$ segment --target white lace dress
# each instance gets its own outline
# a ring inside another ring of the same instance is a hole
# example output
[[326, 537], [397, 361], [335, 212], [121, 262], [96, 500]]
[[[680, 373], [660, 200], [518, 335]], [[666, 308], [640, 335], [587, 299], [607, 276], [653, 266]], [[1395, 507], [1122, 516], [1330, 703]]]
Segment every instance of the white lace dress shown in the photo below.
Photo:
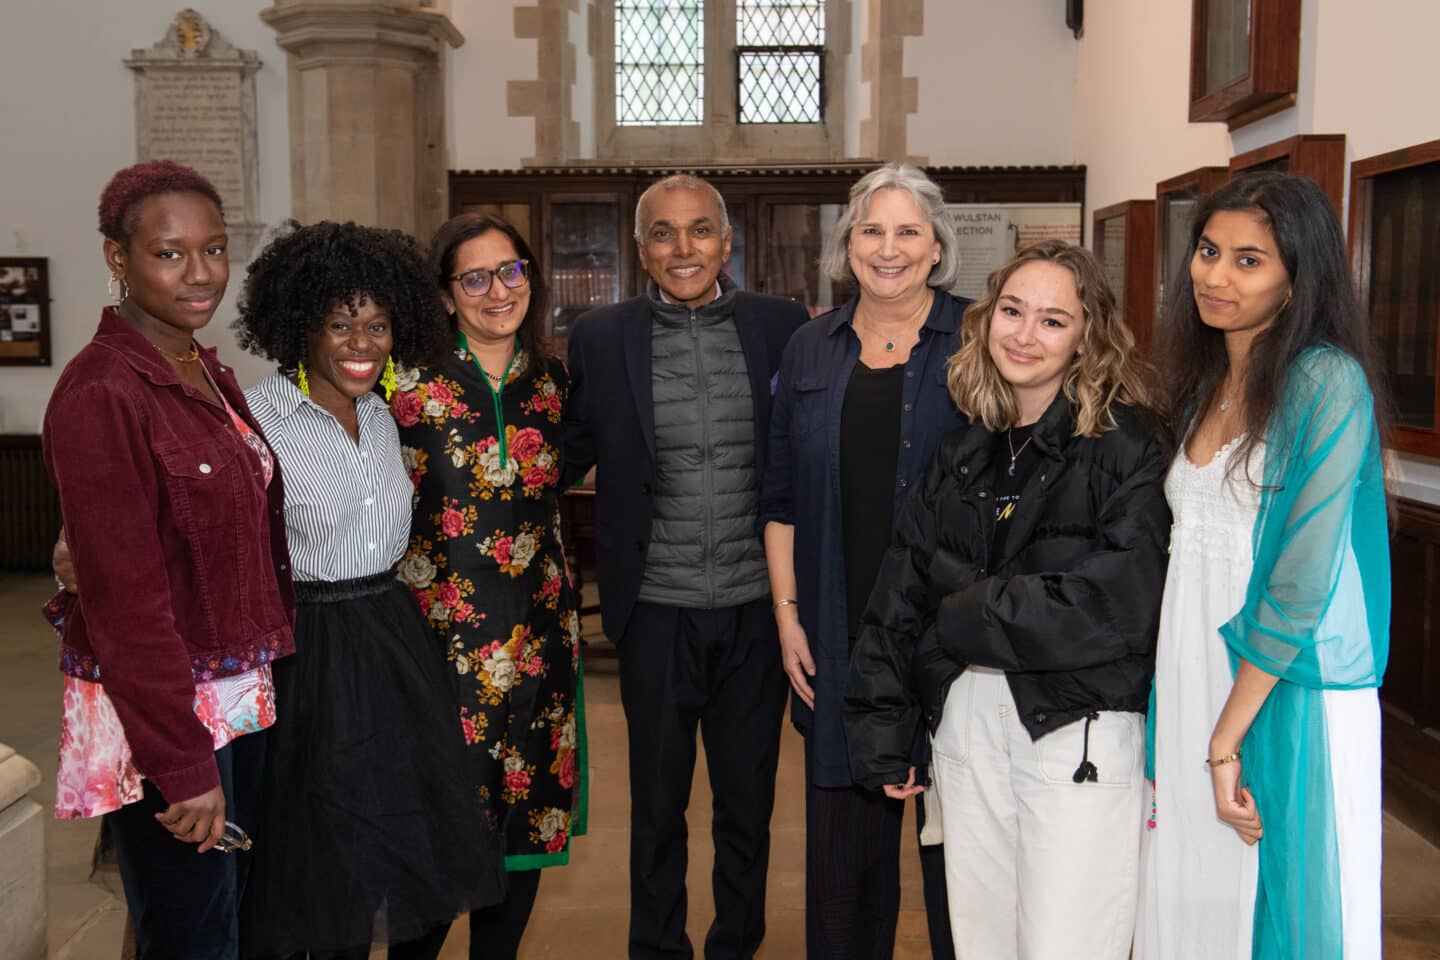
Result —
[[[1204, 761], [1213, 727], [1230, 693], [1234, 677], [1227, 648], [1217, 630], [1242, 607], [1252, 568], [1252, 539], [1261, 495], [1242, 467], [1227, 481], [1233, 441], [1201, 468], [1178, 453], [1165, 485], [1174, 520], [1157, 648], [1156, 681], [1155, 806], [1143, 840], [1140, 902], [1134, 960], [1250, 960], [1258, 866], [1257, 853], [1216, 817], [1211, 777]], [[1380, 958], [1380, 851], [1379, 710], [1375, 690], [1326, 691], [1325, 699], [1340, 858], [1346, 958]], [[1334, 602], [1324, 619], [1344, 618], [1348, 629], [1366, 630], [1360, 581], [1354, 555], [1347, 549]], [[1264, 447], [1256, 450], [1248, 473], [1258, 478], [1264, 471]]]

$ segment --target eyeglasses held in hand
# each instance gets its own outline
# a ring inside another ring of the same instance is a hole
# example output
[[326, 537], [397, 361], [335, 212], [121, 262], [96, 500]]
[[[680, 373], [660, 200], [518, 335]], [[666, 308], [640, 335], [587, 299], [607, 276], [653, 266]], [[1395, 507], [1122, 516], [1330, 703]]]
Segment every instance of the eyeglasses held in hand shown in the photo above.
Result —
[[227, 819], [221, 836], [212, 849], [222, 852], [245, 852], [251, 850], [253, 842], [244, 829]]
[[458, 281], [464, 291], [469, 295], [479, 297], [488, 293], [492, 285], [492, 278], [497, 277], [506, 288], [514, 290], [527, 282], [529, 275], [529, 260], [518, 259], [501, 262], [494, 271], [481, 268], [473, 269], [448, 278], [453, 281]]

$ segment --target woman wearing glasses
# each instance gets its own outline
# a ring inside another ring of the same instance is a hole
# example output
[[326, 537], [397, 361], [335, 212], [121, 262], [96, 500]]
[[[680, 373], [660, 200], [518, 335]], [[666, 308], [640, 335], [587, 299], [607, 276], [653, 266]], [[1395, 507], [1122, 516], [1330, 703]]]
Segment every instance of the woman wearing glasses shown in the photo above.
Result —
[[579, 705], [580, 664], [578, 607], [566, 571], [558, 524], [558, 484], [562, 464], [561, 413], [568, 391], [568, 375], [538, 335], [545, 304], [543, 274], [520, 233], [502, 220], [471, 214], [444, 223], [432, 241], [430, 269], [450, 318], [455, 347], [440, 365], [401, 372], [392, 408], [416, 496], [410, 544], [399, 570], [444, 645], [450, 663], [474, 788], [504, 839], [510, 890], [504, 903], [470, 913], [471, 957], [514, 957], [536, 896], [540, 867], [567, 863], [571, 838], [583, 830], [583, 709]]

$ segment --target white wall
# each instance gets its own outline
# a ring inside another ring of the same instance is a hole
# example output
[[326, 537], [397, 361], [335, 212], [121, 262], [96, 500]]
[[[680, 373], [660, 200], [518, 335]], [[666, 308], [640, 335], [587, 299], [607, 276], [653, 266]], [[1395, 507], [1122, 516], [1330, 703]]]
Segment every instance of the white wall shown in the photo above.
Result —
[[[0, 432], [36, 433], [50, 393], [63, 366], [92, 336], [107, 295], [96, 209], [99, 193], [113, 172], [136, 161], [133, 73], [122, 64], [132, 50], [159, 42], [181, 5], [172, 0], [127, 0], [123, 3], [48, 0], [42, 3], [7, 3], [0, 38], [0, 90], [6, 122], [4, 161], [0, 165], [0, 255], [49, 257], [53, 365], [49, 367], [0, 367]], [[193, 0], [195, 8], [234, 46], [258, 50], [263, 64], [257, 78], [261, 219], [272, 224], [289, 215], [290, 176], [284, 52], [274, 42], [274, 32], [257, 18], [263, 0]], [[228, 329], [243, 276], [243, 264], [233, 264], [229, 291], [202, 341], [217, 344], [247, 384], [269, 371], [266, 364], [240, 353]]]
[[[923, 36], [905, 38], [904, 74], [919, 77], [919, 112], [907, 118], [907, 151], [936, 165], [1003, 165], [1068, 164], [1076, 162], [1076, 95], [1077, 42], [1064, 23], [1064, 4], [1055, 0], [925, 0]], [[1090, 6], [1112, 5], [1120, 0]]]
[[535, 153], [535, 123], [532, 117], [508, 117], [507, 81], [537, 79], [538, 40], [515, 38], [513, 8], [533, 5], [533, 0], [452, 0], [451, 20], [466, 38], [465, 44], [450, 53], [448, 81], [450, 85], [448, 127], [451, 132], [450, 169], [515, 169]]

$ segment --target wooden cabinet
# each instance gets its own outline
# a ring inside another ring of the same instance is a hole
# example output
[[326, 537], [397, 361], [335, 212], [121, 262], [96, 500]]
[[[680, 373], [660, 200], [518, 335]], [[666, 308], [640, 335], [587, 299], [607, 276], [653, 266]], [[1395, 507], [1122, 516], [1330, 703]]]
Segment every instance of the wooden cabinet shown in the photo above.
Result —
[[1153, 335], [1155, 315], [1155, 200], [1131, 200], [1096, 210], [1093, 215], [1092, 248], [1104, 269], [1117, 300], [1121, 315], [1130, 327], [1140, 350], [1148, 353]]
[[1233, 157], [1228, 165], [1231, 176], [1246, 172], [1270, 170], [1306, 176], [1315, 181], [1326, 193], [1339, 216], [1343, 208], [1345, 153], [1345, 135], [1309, 135], [1290, 137]]
[[[516, 225], [541, 260], [553, 293], [546, 334], [564, 341], [576, 316], [593, 305], [624, 299], [643, 291], [646, 279], [633, 242], [635, 202], [650, 183], [671, 173], [690, 173], [711, 181], [725, 198], [733, 229], [732, 252], [726, 271], [744, 288], [793, 298], [817, 310], [840, 304], [848, 293], [821, 276], [817, 262], [823, 242], [847, 202], [850, 187], [877, 163], [759, 167], [725, 166], [698, 168], [642, 167], [540, 167], [506, 171], [457, 171], [450, 174], [450, 214], [472, 211], [500, 216]], [[1084, 203], [1085, 167], [936, 167], [925, 171], [940, 184], [949, 203]]]
[[1440, 508], [1400, 498], [1396, 503], [1398, 525], [1391, 542], [1393, 597], [1389, 664], [1381, 690], [1384, 787], [1387, 808], [1433, 843], [1440, 844]]
[[1224, 121], [1234, 129], [1294, 105], [1298, 88], [1301, 0], [1192, 0], [1192, 22], [1189, 121]]
[[1440, 456], [1440, 311], [1440, 275], [1436, 268], [1436, 238], [1440, 236], [1440, 139], [1390, 153], [1355, 161], [1351, 167], [1349, 242], [1353, 277], [1361, 306], [1370, 319], [1392, 394], [1395, 421], [1391, 442], [1396, 449], [1432, 457]]

